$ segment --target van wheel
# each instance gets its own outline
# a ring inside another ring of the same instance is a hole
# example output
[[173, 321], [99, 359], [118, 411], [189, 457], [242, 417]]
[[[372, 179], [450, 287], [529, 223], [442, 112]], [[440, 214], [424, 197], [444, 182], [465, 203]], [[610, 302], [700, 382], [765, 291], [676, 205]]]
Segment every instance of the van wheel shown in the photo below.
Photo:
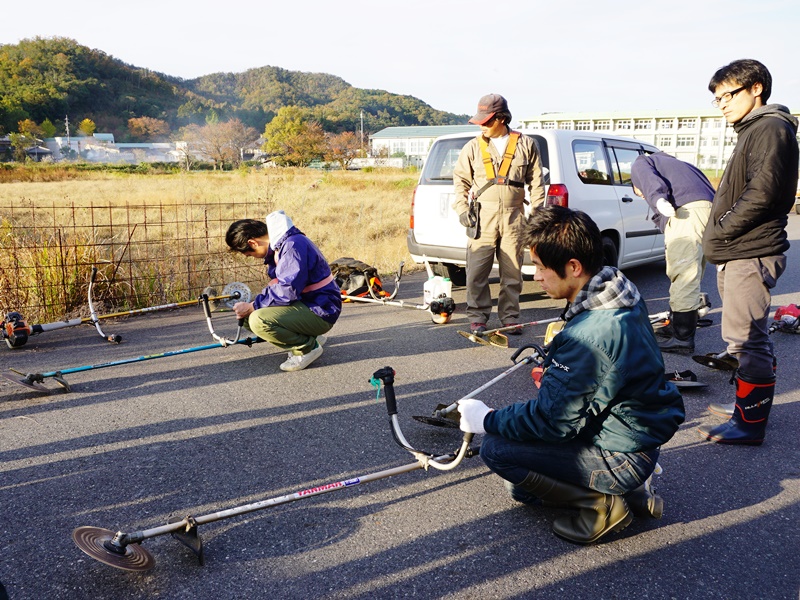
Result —
[[795, 206], [795, 210], [796, 214], [800, 214], [800, 203], [796, 203]]
[[464, 267], [460, 267], [456, 265], [447, 263], [433, 263], [431, 267], [434, 274], [451, 280], [453, 286], [465, 287], [466, 283], [466, 271]]
[[607, 236], [603, 236], [602, 240], [603, 262], [604, 266], [608, 266], [617, 267], [618, 261], [618, 250], [613, 240]]

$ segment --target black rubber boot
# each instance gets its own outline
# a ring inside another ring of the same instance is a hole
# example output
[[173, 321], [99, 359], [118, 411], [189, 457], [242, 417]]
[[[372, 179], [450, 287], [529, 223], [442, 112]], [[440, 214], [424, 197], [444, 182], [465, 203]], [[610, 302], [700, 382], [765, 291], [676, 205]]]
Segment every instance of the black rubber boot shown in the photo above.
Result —
[[[728, 419], [733, 416], [736, 403], [732, 402], [730, 403], [712, 403], [707, 408], [714, 415]], [[777, 359], [773, 356], [773, 374], [777, 374]], [[736, 377], [732, 378], [731, 383], [734, 383]]]
[[663, 509], [664, 503], [662, 498], [655, 493], [652, 487], [652, 475], [644, 484], [628, 493], [624, 494], [624, 498], [630, 509], [636, 517], [651, 517], [655, 519], [660, 519], [663, 514]]
[[761, 378], [751, 377], [739, 372], [736, 376], [736, 399], [734, 413], [730, 420], [723, 424], [715, 427], [703, 426], [698, 428], [701, 435], [709, 441], [726, 444], [761, 445], [764, 439], [768, 416], [771, 409], [774, 393], [775, 377]]
[[695, 346], [694, 341], [698, 318], [698, 310], [684, 312], [673, 312], [671, 324], [673, 331], [673, 336], [664, 341], [659, 341], [658, 345], [663, 352], [690, 353], [694, 351]]
[[608, 533], [621, 531], [632, 522], [631, 512], [622, 496], [606, 494], [555, 479], [530, 471], [525, 479], [517, 487], [541, 499], [545, 506], [560, 506], [580, 509], [578, 516], [558, 517], [553, 524], [553, 530], [556, 535], [571, 542], [581, 544], [590, 544], [597, 541]]

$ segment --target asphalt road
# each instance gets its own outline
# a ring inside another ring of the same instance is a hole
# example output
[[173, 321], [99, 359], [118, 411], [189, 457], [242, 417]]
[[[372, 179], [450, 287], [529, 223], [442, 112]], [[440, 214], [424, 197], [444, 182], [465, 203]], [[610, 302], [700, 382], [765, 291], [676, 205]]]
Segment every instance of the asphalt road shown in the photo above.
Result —
[[[666, 501], [663, 519], [640, 520], [596, 546], [578, 547], [553, 536], [549, 526], [564, 511], [515, 505], [477, 457], [448, 472], [418, 470], [200, 526], [206, 565], [168, 534], [147, 539], [142, 546], [155, 557], [155, 568], [143, 573], [121, 571], [91, 559], [72, 542], [71, 532], [80, 525], [133, 532], [164, 525], [171, 516], [198, 516], [414, 463], [414, 457], [393, 442], [383, 402], [368, 381], [376, 370], [390, 365], [397, 373], [395, 385], [404, 435], [416, 447], [442, 454], [457, 449], [461, 433], [419, 424], [411, 415], [430, 415], [438, 403], [449, 404], [511, 367], [511, 350], [476, 345], [455, 333], [466, 328], [463, 287], [453, 291], [459, 310], [448, 325], [434, 325], [424, 310], [365, 304], [346, 305], [321, 358], [308, 370], [285, 374], [277, 368], [286, 355], [266, 344], [220, 348], [76, 373], [66, 376], [73, 390], [45, 395], [0, 380], [0, 578], [12, 599], [256, 598], [617, 598], [710, 598], [797, 599], [800, 588], [800, 491], [798, 335], [773, 334], [779, 362], [777, 391], [766, 442], [760, 447], [722, 447], [703, 442], [694, 428], [715, 419], [705, 410], [709, 401], [733, 399], [728, 373], [706, 369], [684, 356], [666, 355], [667, 369], [692, 369], [709, 387], [684, 392], [687, 420], [662, 453], [656, 487]], [[39, 373], [212, 344], [201, 309], [188, 308], [103, 322], [104, 328], [125, 338], [119, 347], [103, 342], [89, 325], [35, 336], [21, 349], [0, 348], [0, 370]], [[773, 308], [800, 301], [800, 216], [791, 215], [789, 269], [774, 292]], [[667, 282], [662, 264], [627, 271], [646, 299], [651, 313], [667, 309]], [[479, 396], [492, 407], [535, 395], [527, 369], [521, 367]], [[697, 353], [722, 351], [715, 274], [709, 269], [704, 284], [712, 299], [714, 325], [697, 331]], [[544, 298], [534, 282], [526, 282], [522, 315], [525, 322], [558, 315], [562, 303]], [[403, 279], [398, 297], [412, 304], [422, 302], [422, 272]], [[236, 323], [231, 313], [216, 313], [213, 321], [220, 334], [233, 335]], [[541, 342], [544, 326], [535, 326], [510, 343]]]

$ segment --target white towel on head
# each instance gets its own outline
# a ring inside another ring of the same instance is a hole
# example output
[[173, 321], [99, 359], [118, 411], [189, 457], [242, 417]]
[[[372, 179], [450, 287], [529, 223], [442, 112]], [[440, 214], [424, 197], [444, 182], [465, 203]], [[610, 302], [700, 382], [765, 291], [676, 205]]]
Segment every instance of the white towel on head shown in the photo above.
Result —
[[287, 216], [283, 210], [279, 210], [271, 213], [266, 217], [266, 222], [270, 244], [273, 249], [275, 248], [274, 244], [280, 240], [293, 225], [292, 220]]

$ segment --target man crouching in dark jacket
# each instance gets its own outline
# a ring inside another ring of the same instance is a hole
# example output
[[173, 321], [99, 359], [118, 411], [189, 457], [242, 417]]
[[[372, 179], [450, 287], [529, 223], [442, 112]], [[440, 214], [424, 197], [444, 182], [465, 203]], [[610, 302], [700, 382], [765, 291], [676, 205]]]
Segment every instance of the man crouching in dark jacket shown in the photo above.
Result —
[[703, 249], [707, 260], [717, 266], [717, 283], [722, 303], [721, 334], [727, 345], [727, 353], [738, 359], [735, 402], [709, 405], [710, 412], [732, 417], [721, 425], [699, 427], [699, 433], [707, 439], [716, 443], [760, 445], [764, 438], [775, 389], [774, 353], [768, 330], [771, 290], [786, 267], [788, 212], [794, 207], [798, 172], [797, 120], [784, 105], [767, 103], [771, 93], [772, 76], [762, 63], [749, 59], [735, 61], [717, 71], [709, 82], [709, 90], [715, 95], [711, 104], [719, 109], [738, 135], [735, 149], [729, 160], [714, 199], [711, 214], [703, 237]]
[[550, 297], [570, 301], [564, 316], [566, 324], [549, 346], [537, 398], [493, 411], [477, 399], [459, 400], [462, 431], [486, 434], [479, 453], [489, 468], [505, 480], [513, 498], [523, 503], [578, 508], [578, 516], [556, 518], [552, 528], [557, 535], [573, 543], [590, 544], [611, 532], [621, 530], [633, 520], [631, 515], [661, 517], [664, 501], [651, 493], [648, 480], [655, 469], [661, 446], [672, 438], [685, 416], [682, 398], [675, 386], [665, 380], [663, 360], [645, 306], [637, 288], [615, 267], [602, 267], [602, 240], [596, 224], [584, 213], [556, 206], [537, 209], [526, 224], [526, 239], [536, 271], [535, 278]]

